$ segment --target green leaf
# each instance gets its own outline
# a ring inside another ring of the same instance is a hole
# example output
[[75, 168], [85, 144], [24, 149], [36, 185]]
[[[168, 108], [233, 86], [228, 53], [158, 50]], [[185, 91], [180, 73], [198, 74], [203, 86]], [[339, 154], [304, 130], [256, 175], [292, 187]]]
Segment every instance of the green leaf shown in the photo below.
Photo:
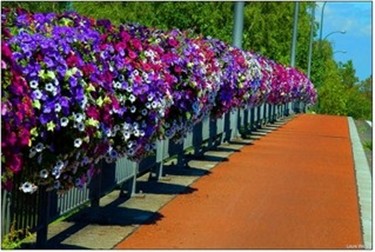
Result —
[[99, 125], [99, 121], [96, 120], [92, 118], [88, 118], [90, 119], [86, 120], [86, 125], [96, 127]]
[[51, 121], [47, 123], [47, 131], [54, 131], [54, 128], [57, 126], [52, 122], [54, 121]]
[[35, 127], [31, 129], [30, 132], [31, 135], [37, 137], [38, 135], [37, 127]]
[[103, 107], [102, 106], [104, 102], [102, 98], [103, 97], [99, 97], [96, 101], [96, 103], [99, 107]]
[[34, 102], [33, 100], [33, 107], [39, 109], [41, 108], [41, 105], [39, 100], [35, 100]]

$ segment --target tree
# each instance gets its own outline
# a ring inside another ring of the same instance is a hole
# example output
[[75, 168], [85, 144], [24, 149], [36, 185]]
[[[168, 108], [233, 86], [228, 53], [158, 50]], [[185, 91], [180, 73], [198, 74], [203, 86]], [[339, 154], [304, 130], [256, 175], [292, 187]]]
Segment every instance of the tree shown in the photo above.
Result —
[[349, 88], [351, 88], [358, 82], [358, 78], [356, 76], [356, 72], [354, 68], [352, 60], [350, 60], [345, 63], [343, 63], [339, 62], [339, 71], [342, 78], [342, 80], [343, 84]]

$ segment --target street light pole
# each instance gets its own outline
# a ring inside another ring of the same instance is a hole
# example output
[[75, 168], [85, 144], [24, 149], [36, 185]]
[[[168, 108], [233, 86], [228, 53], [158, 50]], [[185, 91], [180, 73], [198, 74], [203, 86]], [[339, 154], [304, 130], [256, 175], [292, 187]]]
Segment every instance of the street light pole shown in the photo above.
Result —
[[314, 25], [315, 7], [315, 2], [312, 8], [312, 13], [310, 29], [310, 38], [309, 49], [308, 60], [308, 64], [307, 75], [308, 79], [310, 79], [311, 69], [312, 53], [313, 37], [314, 29]]
[[66, 10], [69, 11], [73, 11], [74, 9], [73, 10], [73, 5], [72, 1], [68, 1], [67, 3], [66, 1]]
[[322, 7], [321, 16], [320, 27], [321, 25], [320, 30], [320, 41], [322, 41], [323, 28], [323, 24], [324, 10], [325, 6], [327, 2], [324, 2]]
[[[236, 1], [234, 4], [234, 17], [233, 38], [233, 46], [242, 49], [243, 26], [244, 20], [244, 2], [242, 1]], [[231, 129], [230, 138], [232, 139], [238, 136], [239, 128], [239, 124], [240, 110], [236, 108], [233, 112], [235, 113], [229, 113]]]
[[293, 31], [292, 40], [291, 57], [291, 66], [294, 67], [295, 67], [295, 63], [296, 49], [297, 35], [298, 21], [299, 3], [300, 2], [295, 2], [294, 19]]
[[241, 49], [242, 47], [243, 24], [244, 14], [244, 2], [242, 1], [236, 1], [234, 4], [234, 18], [233, 37], [233, 46], [234, 46]]

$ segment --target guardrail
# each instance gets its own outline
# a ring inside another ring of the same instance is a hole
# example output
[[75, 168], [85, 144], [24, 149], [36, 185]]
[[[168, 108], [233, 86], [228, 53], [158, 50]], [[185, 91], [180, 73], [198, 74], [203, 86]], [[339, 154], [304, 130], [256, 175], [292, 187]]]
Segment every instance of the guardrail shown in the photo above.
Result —
[[[125, 158], [118, 159], [116, 163], [108, 164], [103, 161], [99, 164], [102, 168], [102, 172], [94, 177], [89, 184], [84, 185], [83, 188], [74, 188], [63, 194], [59, 195], [54, 191], [47, 192], [43, 187], [33, 194], [26, 194], [15, 188], [11, 193], [2, 189], [2, 237], [10, 232], [11, 227], [15, 230], [26, 229], [37, 233], [36, 247], [41, 248], [47, 243], [48, 225], [61, 216], [76, 208], [89, 203], [92, 208], [100, 206], [100, 198], [120, 186], [123, 195], [130, 197], [136, 193], [136, 178], [150, 171], [150, 179], [160, 179], [163, 175], [163, 161], [173, 156], [177, 156], [177, 165], [182, 168], [185, 164], [184, 154], [187, 149], [193, 148], [196, 156], [202, 155], [204, 151], [241, 135], [248, 134], [268, 123], [273, 123], [278, 119], [293, 113], [305, 112], [305, 105], [301, 103], [289, 103], [282, 105], [274, 105], [266, 104], [256, 107], [236, 110], [226, 114], [221, 118], [215, 120], [208, 118], [194, 126], [193, 131], [186, 136], [183, 143], [177, 144], [168, 140], [157, 141], [156, 155], [148, 157], [138, 163], [132, 162]], [[22, 173], [14, 178], [21, 181]]]

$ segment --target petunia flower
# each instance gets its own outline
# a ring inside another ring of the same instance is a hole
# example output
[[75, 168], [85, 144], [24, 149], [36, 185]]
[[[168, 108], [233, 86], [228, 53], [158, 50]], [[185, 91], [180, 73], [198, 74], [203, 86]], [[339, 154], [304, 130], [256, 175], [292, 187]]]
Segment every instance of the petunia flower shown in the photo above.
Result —
[[49, 173], [47, 169], [44, 169], [39, 172], [39, 176], [44, 179], [47, 178]]
[[66, 127], [68, 125], [69, 121], [70, 120], [66, 117], [62, 117], [60, 120], [60, 124], [62, 127]]
[[38, 187], [35, 185], [29, 182], [24, 182], [26, 183], [23, 183], [21, 187], [19, 189], [25, 193], [30, 193], [30, 194], [34, 193], [37, 189]]
[[80, 147], [82, 143], [82, 139], [78, 138], [74, 140], [74, 147], [79, 148]]

